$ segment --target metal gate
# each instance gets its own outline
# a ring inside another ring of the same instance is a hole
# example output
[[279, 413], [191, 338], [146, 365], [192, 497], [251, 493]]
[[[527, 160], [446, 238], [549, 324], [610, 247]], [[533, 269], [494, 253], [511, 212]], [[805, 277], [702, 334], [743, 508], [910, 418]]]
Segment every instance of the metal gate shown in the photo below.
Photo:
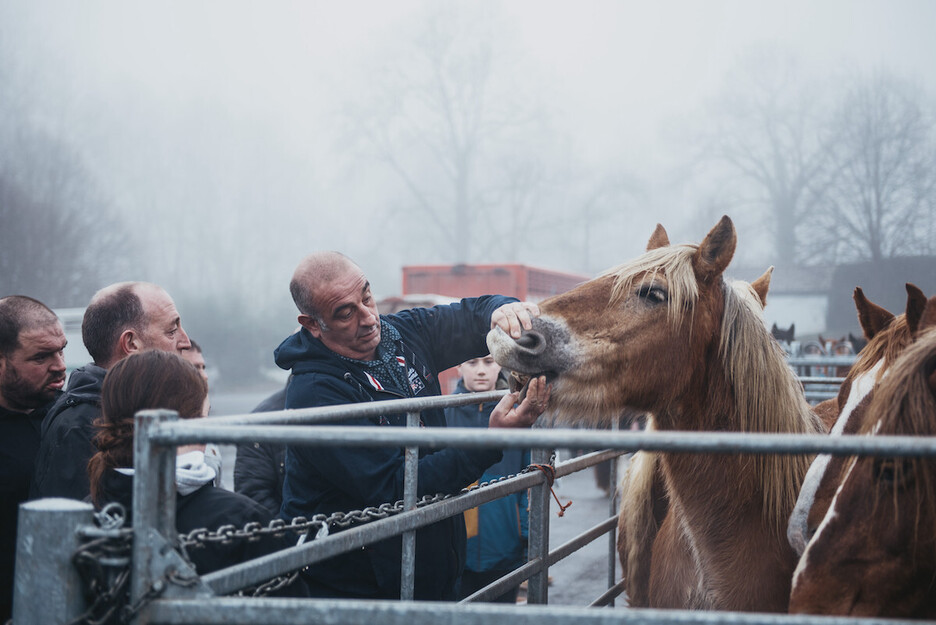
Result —
[[[554, 466], [557, 478], [625, 453], [640, 450], [707, 453], [732, 452], [798, 454], [936, 456], [936, 437], [831, 437], [816, 435], [608, 431], [555, 429], [499, 430], [417, 427], [419, 410], [495, 400], [503, 391], [180, 421], [172, 411], [144, 411], [136, 416], [133, 530], [96, 526], [91, 505], [69, 500], [42, 500], [21, 505], [14, 604], [14, 625], [66, 623], [83, 614], [88, 605], [71, 555], [93, 541], [126, 541], [131, 544], [129, 561], [110, 565], [129, 564], [130, 603], [127, 614], [136, 623], [194, 624], [325, 623], [425, 625], [439, 623], [499, 623], [565, 625], [570, 621], [594, 623], [730, 623], [758, 624], [897, 622], [893, 620], [636, 609], [595, 610], [596, 606], [611, 606], [622, 588], [614, 574], [616, 517], [613, 498], [607, 519], [553, 550], [549, 544], [550, 494], [547, 474], [532, 470], [457, 495], [416, 500], [416, 462], [419, 447], [514, 448], [533, 449], [533, 463], [547, 463], [554, 449], [604, 449]], [[244, 441], [316, 446], [393, 446], [406, 448], [405, 495], [392, 515], [330, 535], [323, 532], [306, 543], [199, 577], [177, 550], [181, 540], [175, 529], [175, 446], [208, 442], [236, 444]], [[525, 565], [460, 603], [412, 602], [415, 530], [501, 496], [530, 488], [529, 559]], [[225, 596], [338, 554], [399, 534], [403, 535], [403, 578], [400, 601], [264, 598]], [[608, 591], [580, 608], [548, 606], [548, 568], [556, 562], [604, 534], [609, 534]], [[309, 426], [327, 421], [375, 416], [389, 412], [408, 414], [408, 428], [327, 425]], [[528, 606], [475, 603], [523, 580], [528, 580]]]

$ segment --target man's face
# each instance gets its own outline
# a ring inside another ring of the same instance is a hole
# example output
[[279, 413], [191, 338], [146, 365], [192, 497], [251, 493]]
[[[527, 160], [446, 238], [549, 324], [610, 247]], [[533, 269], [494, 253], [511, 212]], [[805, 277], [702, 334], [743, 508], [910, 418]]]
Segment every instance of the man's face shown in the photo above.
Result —
[[468, 391], [477, 392], [494, 390], [498, 375], [501, 369], [500, 365], [496, 363], [492, 356], [489, 355], [484, 357], [472, 359], [465, 362], [458, 366], [458, 371], [463, 380], [464, 385]]
[[192, 348], [183, 350], [182, 357], [196, 368], [204, 380], [207, 382], [208, 378], [206, 370], [206, 363], [202, 353]]
[[360, 360], [373, 360], [381, 338], [379, 317], [368, 281], [358, 268], [352, 266], [336, 279], [323, 285], [317, 291], [316, 296], [317, 309], [322, 313], [324, 324], [307, 315], [299, 315], [299, 321], [305, 327], [328, 348], [339, 355]]
[[145, 326], [138, 332], [142, 343], [142, 349], [156, 349], [164, 351], [173, 352], [183, 355], [183, 350], [188, 350], [192, 347], [189, 339], [181, 324], [180, 318], [173, 301], [164, 290], [156, 288], [144, 288], [137, 292], [145, 312]]
[[0, 356], [0, 404], [13, 411], [26, 412], [39, 407], [54, 399], [64, 386], [66, 370], [63, 351], [67, 341], [60, 322], [21, 331], [19, 337], [19, 347], [8, 354]]

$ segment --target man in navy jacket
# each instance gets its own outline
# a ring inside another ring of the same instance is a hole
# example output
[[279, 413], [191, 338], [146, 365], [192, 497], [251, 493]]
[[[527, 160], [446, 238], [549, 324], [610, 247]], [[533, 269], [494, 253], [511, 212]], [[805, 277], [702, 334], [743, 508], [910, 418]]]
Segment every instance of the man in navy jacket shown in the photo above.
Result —
[[[539, 312], [536, 305], [501, 296], [482, 296], [446, 306], [407, 310], [393, 315], [379, 316], [369, 283], [361, 269], [351, 260], [336, 252], [321, 252], [306, 257], [296, 269], [290, 287], [302, 329], [284, 340], [275, 352], [276, 363], [294, 374], [286, 392], [286, 409], [326, 406], [441, 394], [437, 373], [486, 352], [485, 334], [496, 324], [516, 338]], [[284, 519], [360, 509], [403, 499], [403, 448], [317, 448], [290, 446], [287, 451], [281, 515]], [[399, 598], [402, 542], [397, 537], [312, 565], [306, 572], [313, 597]], [[426, 600], [455, 599], [455, 585], [464, 565], [466, 534], [462, 514], [417, 530], [415, 598]], [[418, 494], [455, 493], [476, 480], [502, 456], [499, 450], [421, 449], [418, 467]], [[549, 400], [544, 378], [532, 383], [523, 404], [515, 408], [516, 395], [507, 395], [491, 415], [491, 427], [530, 427]], [[405, 413], [341, 422], [350, 425], [404, 426]], [[445, 427], [442, 409], [421, 412], [423, 426]]]

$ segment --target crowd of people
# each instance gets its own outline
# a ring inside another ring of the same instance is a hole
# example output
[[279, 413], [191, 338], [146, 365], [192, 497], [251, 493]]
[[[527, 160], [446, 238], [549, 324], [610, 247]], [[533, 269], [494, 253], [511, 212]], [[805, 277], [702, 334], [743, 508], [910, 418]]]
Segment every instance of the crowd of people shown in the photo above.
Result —
[[[201, 418], [210, 410], [202, 349], [188, 337], [172, 298], [163, 288], [147, 282], [124, 282], [104, 287], [91, 298], [82, 320], [82, 340], [93, 361], [67, 375], [63, 353], [67, 339], [55, 312], [31, 297], [16, 294], [0, 298], [0, 493], [0, 539], [4, 542], [0, 564], [0, 623], [11, 615], [18, 505], [33, 498], [60, 497], [89, 501], [99, 508], [111, 501], [122, 502], [129, 512], [133, 483], [133, 415], [139, 410], [156, 407], [176, 410], [182, 418]], [[452, 304], [380, 316], [365, 272], [339, 252], [319, 252], [302, 259], [289, 285], [301, 326], [274, 350], [275, 364], [291, 372], [286, 386], [259, 405], [255, 412], [440, 395], [439, 373], [461, 363], [459, 392], [490, 390], [501, 376], [486, 350], [485, 335], [495, 325], [517, 338], [539, 312], [537, 305], [498, 295], [467, 298]], [[178, 448], [176, 475], [178, 531], [283, 519], [361, 509], [403, 499], [403, 448], [307, 447], [244, 443], [237, 447], [233, 493], [220, 487], [221, 455], [209, 444]], [[521, 563], [525, 552], [526, 502], [520, 494], [417, 530], [415, 598], [429, 600], [451, 600], [469, 595], [495, 575]], [[294, 596], [386, 599], [400, 597], [401, 544], [398, 536], [311, 566], [280, 592]], [[455, 493], [473, 483], [520, 470], [528, 459], [512, 450], [442, 448], [419, 450], [418, 494]], [[509, 393], [501, 401], [445, 411], [434, 409], [421, 412], [421, 426], [530, 427], [546, 407], [550, 393], [544, 378], [533, 379], [523, 400]], [[296, 543], [286, 536], [192, 552], [195, 569], [201, 574]], [[405, 414], [387, 414], [341, 424], [399, 427], [405, 425]]]

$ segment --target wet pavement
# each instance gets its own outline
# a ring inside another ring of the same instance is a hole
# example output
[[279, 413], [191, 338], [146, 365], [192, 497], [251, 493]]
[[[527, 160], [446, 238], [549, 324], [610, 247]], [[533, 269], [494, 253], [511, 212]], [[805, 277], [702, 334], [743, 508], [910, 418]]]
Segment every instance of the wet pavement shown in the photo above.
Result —
[[[548, 603], [552, 605], [587, 606], [608, 589], [609, 553], [609, 538], [607, 533], [549, 568], [551, 582], [548, 592]], [[561, 478], [554, 485], [555, 493], [564, 505], [571, 499], [572, 503], [561, 518], [557, 516], [558, 505], [551, 499], [550, 518], [550, 551], [554, 549], [596, 525], [611, 516], [609, 497], [597, 485], [593, 467]], [[615, 555], [615, 579], [620, 576], [620, 568]], [[560, 451], [560, 460], [569, 458], [568, 454]]]

